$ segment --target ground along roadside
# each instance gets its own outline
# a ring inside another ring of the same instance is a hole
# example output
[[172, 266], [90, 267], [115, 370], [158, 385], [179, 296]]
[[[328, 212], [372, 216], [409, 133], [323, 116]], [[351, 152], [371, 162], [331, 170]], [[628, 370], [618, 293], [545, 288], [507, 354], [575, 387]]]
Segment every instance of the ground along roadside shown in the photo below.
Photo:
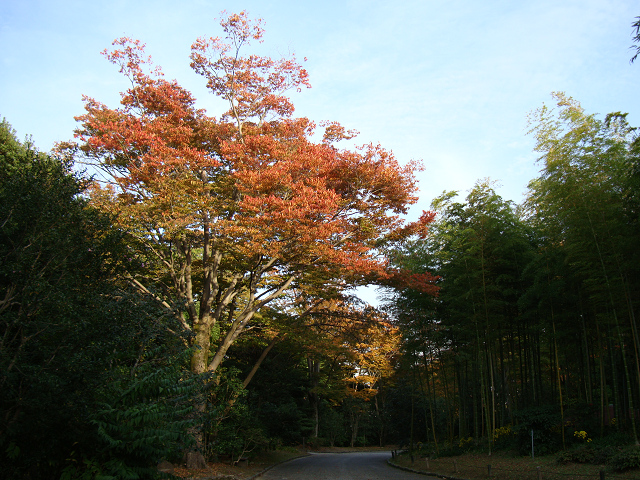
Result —
[[414, 457], [413, 462], [409, 455], [398, 455], [388, 463], [394, 466], [415, 472], [446, 479], [483, 480], [490, 478], [498, 478], [502, 480], [554, 480], [558, 479], [569, 480], [573, 479], [588, 480], [631, 480], [640, 478], [640, 470], [635, 469], [624, 472], [614, 472], [599, 465], [572, 463], [562, 464], [558, 462], [557, 455], [548, 455], [534, 458], [510, 455], [505, 453], [495, 453], [491, 456], [484, 454], [468, 454], [452, 457], [443, 457], [435, 459], [420, 458]]
[[287, 461], [306, 455], [310, 452], [327, 453], [341, 453], [375, 451], [391, 451], [397, 448], [396, 446], [386, 446], [384, 447], [359, 447], [351, 448], [347, 447], [291, 448], [282, 450], [262, 452], [251, 457], [248, 462], [241, 465], [233, 465], [223, 462], [209, 462], [206, 469], [190, 470], [179, 466], [175, 466], [172, 473], [176, 477], [184, 479], [210, 480], [251, 480], [257, 478], [275, 466]]

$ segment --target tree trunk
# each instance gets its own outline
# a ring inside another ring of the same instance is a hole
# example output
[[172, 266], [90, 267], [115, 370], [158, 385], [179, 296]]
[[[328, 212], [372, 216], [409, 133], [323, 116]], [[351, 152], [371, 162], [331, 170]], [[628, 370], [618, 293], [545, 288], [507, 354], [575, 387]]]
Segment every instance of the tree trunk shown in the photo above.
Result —
[[554, 348], [555, 356], [556, 372], [559, 397], [560, 408], [562, 427], [561, 431], [562, 437], [563, 451], [566, 447], [565, 440], [565, 427], [564, 412], [562, 391], [560, 369], [559, 361], [558, 356], [557, 339], [556, 335], [555, 320], [553, 314], [553, 308], [552, 310], [552, 327]]
[[351, 434], [350, 447], [353, 448], [357, 439], [357, 437], [359, 426], [359, 421], [360, 415], [359, 411], [355, 408], [353, 408], [350, 413], [351, 419]]
[[[195, 426], [190, 428], [190, 433], [194, 438], [196, 443], [194, 447], [186, 452], [184, 458], [185, 464], [187, 469], [202, 469], [207, 468], [207, 463], [203, 454], [204, 448], [204, 432], [200, 426]], [[195, 409], [196, 411], [196, 415], [202, 415], [205, 413], [206, 405], [206, 399], [202, 398], [197, 400]]]
[[243, 387], [246, 388], [251, 381], [261, 364], [264, 360], [268, 354], [275, 345], [281, 338], [277, 334], [270, 342], [266, 348], [265, 348], [249, 373], [243, 382]]
[[311, 404], [313, 412], [313, 437], [318, 438], [319, 434], [319, 397], [317, 390], [319, 383], [320, 362], [308, 357], [307, 359], [309, 380], [310, 384], [309, 395], [309, 400]]

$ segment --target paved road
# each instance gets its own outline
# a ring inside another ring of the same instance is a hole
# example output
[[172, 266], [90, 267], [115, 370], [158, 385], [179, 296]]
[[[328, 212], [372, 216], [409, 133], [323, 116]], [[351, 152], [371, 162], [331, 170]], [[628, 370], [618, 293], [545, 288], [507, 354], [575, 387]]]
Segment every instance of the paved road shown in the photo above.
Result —
[[387, 461], [391, 456], [390, 452], [359, 452], [357, 453], [315, 453], [309, 456], [296, 459], [277, 466], [265, 473], [260, 479], [269, 480], [426, 480], [435, 478], [400, 470], [388, 465]]

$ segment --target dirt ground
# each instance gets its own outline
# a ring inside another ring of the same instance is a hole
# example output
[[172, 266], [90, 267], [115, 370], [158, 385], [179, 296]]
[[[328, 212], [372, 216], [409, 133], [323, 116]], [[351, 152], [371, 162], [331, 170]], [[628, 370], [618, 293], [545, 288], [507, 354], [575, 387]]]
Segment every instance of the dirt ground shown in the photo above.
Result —
[[[471, 454], [427, 460], [423, 458], [412, 461], [408, 456], [399, 456], [396, 461], [399, 465], [423, 472], [435, 473], [440, 475], [470, 480], [485, 480], [489, 479], [512, 480], [600, 480], [600, 472], [605, 467], [594, 465], [569, 463], [565, 465], [557, 463], [555, 454], [535, 458], [525, 457], [516, 457], [501, 453], [495, 453], [491, 456], [478, 454]], [[622, 473], [605, 470], [604, 475], [605, 480], [640, 479], [640, 471], [636, 469]], [[488, 465], [491, 465], [491, 477], [489, 477]]]
[[223, 480], [226, 476], [229, 480], [234, 479], [242, 480], [250, 478], [261, 472], [267, 468], [275, 464], [306, 454], [302, 450], [292, 450], [268, 452], [257, 457], [248, 463], [248, 465], [235, 466], [222, 462], [216, 463], [210, 462], [207, 469], [197, 470], [188, 470], [183, 467], [175, 467], [174, 475], [186, 479], [218, 479]]

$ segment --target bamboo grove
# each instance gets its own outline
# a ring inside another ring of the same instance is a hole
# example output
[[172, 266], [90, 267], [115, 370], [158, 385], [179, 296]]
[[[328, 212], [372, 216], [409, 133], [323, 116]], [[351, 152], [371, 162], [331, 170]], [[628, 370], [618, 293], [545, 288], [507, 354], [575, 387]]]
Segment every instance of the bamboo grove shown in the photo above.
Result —
[[530, 134], [535, 138], [541, 175], [530, 182], [525, 202], [518, 206], [501, 198], [489, 180], [479, 181], [461, 201], [456, 192], [444, 192], [431, 205], [438, 214], [427, 239], [412, 243], [396, 252], [395, 263], [417, 271], [427, 270], [439, 276], [440, 294], [434, 298], [406, 289], [389, 294], [388, 305], [402, 326], [408, 375], [423, 406], [419, 440], [483, 441], [491, 448], [509, 437], [520, 437], [523, 449], [530, 431], [545, 448], [556, 449], [574, 442], [573, 433], [585, 431], [594, 436], [620, 431], [637, 441], [640, 388], [639, 344], [636, 313], [640, 304], [638, 258], [638, 184], [640, 169], [640, 144], [624, 113], [611, 113], [603, 119], [586, 113], [577, 101], [561, 93], [554, 93], [554, 108], [544, 106], [529, 115]]

